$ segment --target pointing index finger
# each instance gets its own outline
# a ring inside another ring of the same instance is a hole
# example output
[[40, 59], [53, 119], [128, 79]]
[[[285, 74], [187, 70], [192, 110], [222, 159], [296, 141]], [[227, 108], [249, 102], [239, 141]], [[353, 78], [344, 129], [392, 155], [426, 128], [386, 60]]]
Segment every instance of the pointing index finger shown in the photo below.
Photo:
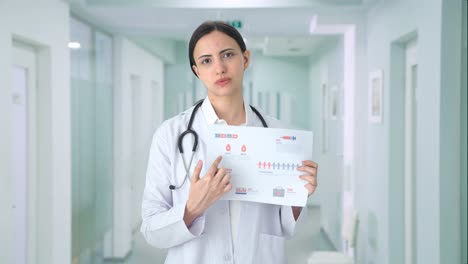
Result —
[[213, 177], [216, 173], [216, 172], [218, 169], [218, 167], [222, 159], [222, 156], [218, 156], [215, 160], [210, 167], [208, 171], [207, 176]]

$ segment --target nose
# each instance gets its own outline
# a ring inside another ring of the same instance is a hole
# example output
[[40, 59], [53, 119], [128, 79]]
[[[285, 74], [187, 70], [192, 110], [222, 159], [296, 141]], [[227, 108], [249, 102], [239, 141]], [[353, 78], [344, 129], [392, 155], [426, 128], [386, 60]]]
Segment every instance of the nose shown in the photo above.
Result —
[[221, 59], [220, 59], [215, 62], [216, 72], [217, 75], [221, 75], [225, 73], [226, 73], [226, 67], [225, 62]]

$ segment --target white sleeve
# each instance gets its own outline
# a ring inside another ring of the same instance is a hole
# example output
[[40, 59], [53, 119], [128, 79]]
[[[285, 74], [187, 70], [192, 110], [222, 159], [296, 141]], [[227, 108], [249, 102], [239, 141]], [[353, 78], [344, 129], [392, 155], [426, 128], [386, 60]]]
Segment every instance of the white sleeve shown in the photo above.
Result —
[[305, 224], [308, 212], [307, 211], [307, 205], [303, 207], [297, 220], [294, 219], [293, 211], [291, 206], [281, 206], [280, 211], [280, 217], [281, 225], [283, 232], [285, 238], [288, 239], [292, 238], [292, 237], [298, 224], [299, 225]]
[[171, 162], [168, 156], [170, 152], [169, 151], [167, 142], [161, 134], [161, 128], [154, 134], [150, 152], [146, 176], [146, 183], [143, 196], [142, 207], [142, 220], [141, 231], [147, 242], [151, 245], [160, 248], [170, 248], [184, 243], [200, 235], [204, 228], [204, 216], [199, 216], [188, 229], [183, 219], [185, 211], [185, 202], [182, 204], [173, 204], [172, 192], [169, 188], [170, 182]]

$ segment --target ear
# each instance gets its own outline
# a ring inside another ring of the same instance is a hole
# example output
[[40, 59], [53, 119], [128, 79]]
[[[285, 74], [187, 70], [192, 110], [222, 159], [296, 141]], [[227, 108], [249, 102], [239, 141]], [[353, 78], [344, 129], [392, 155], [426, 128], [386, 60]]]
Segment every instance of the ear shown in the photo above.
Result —
[[244, 71], [248, 68], [250, 60], [250, 51], [248, 50], [246, 50], [243, 55], [244, 59]]
[[196, 65], [192, 65], [192, 68], [195, 73], [196, 73], [197, 77], [199, 77], [198, 67], [197, 69]]

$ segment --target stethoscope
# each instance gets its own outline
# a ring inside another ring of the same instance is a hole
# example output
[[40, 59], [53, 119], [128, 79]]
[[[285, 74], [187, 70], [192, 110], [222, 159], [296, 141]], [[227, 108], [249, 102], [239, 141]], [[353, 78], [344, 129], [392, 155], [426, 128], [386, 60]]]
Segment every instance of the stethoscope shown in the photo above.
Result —
[[[179, 186], [171, 185], [168, 188], [172, 190], [181, 188], [186, 182], [187, 178], [190, 180], [190, 167], [192, 163], [194, 155], [198, 145], [198, 134], [192, 129], [192, 125], [194, 120], [195, 115], [197, 111], [203, 103], [203, 99], [196, 103], [191, 115], [188, 125], [187, 129], [179, 135], [177, 142], [178, 149], [182, 157], [183, 162], [186, 173], [184, 180]], [[184, 155], [183, 144], [182, 145], [184, 137], [188, 134], [192, 134], [194, 138], [194, 142], [192, 148], [192, 153], [190, 161], [187, 165]], [[262, 121], [263, 127], [268, 128], [267, 124], [261, 114], [254, 107], [250, 105], [252, 110], [258, 117]]]

